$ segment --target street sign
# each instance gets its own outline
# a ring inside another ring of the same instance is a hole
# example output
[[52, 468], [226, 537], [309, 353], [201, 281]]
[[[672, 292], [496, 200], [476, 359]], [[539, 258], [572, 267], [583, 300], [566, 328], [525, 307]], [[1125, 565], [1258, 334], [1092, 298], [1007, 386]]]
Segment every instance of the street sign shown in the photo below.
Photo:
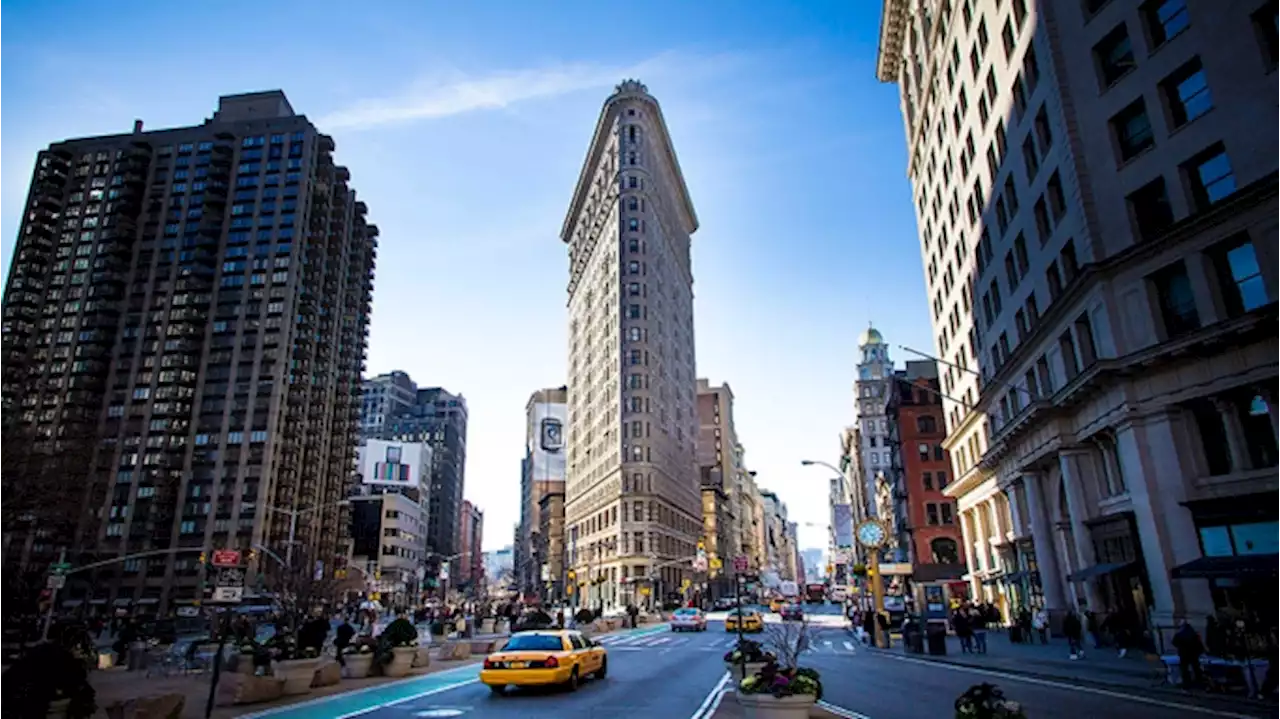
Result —
[[749, 567], [748, 558], [744, 555], [736, 555], [733, 560], [733, 567], [735, 572], [740, 573], [746, 572]]
[[212, 564], [216, 567], [233, 567], [240, 565], [240, 552], [237, 550], [214, 550], [212, 557]]
[[50, 568], [51, 573], [60, 575], [65, 574], [71, 569], [71, 564], [64, 562], [52, 564]]
[[47, 586], [49, 589], [58, 590], [64, 587], [66, 582], [66, 576], [61, 574], [52, 574], [47, 579]]
[[234, 587], [215, 587], [213, 591], [212, 602], [229, 603], [241, 603], [243, 596], [243, 586], [236, 586]]
[[723, 563], [721, 559], [717, 557], [712, 557], [710, 560], [710, 565], [711, 569], [718, 570], [723, 567]]
[[242, 601], [244, 589], [245, 571], [239, 567], [230, 567], [225, 566], [217, 568], [211, 600], [216, 603], [238, 603]]

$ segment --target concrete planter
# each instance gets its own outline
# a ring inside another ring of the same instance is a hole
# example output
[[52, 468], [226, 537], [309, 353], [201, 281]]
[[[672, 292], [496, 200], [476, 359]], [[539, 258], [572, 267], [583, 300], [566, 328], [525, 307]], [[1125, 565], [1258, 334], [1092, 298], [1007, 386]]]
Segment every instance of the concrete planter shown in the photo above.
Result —
[[743, 708], [746, 719], [808, 719], [810, 711], [818, 699], [813, 695], [796, 695], [778, 698], [770, 694], [751, 694], [735, 693], [739, 705]]
[[428, 667], [430, 664], [430, 647], [425, 645], [420, 645], [416, 650], [412, 664], [412, 667]]
[[50, 702], [46, 716], [50, 719], [64, 719], [68, 716], [68, 712], [70, 704], [70, 699], [57, 699]]
[[383, 674], [388, 677], [403, 677], [408, 675], [411, 668], [418, 649], [415, 645], [405, 647], [395, 647], [392, 649], [393, 655], [392, 661], [383, 667]]
[[345, 663], [345, 673], [348, 678], [359, 679], [369, 677], [374, 657], [373, 652], [367, 653], [359, 653], [347, 654], [342, 657]]
[[273, 673], [277, 677], [284, 680], [283, 689], [283, 694], [287, 696], [306, 694], [310, 692], [315, 673], [321, 661], [319, 657], [314, 658], [287, 660], [276, 662]]
[[489, 634], [494, 633], [495, 624], [495, 620], [491, 618], [481, 620], [479, 632], [482, 634]]
[[743, 665], [736, 662], [725, 662], [726, 667], [736, 682], [740, 682], [748, 676], [752, 676], [760, 672], [766, 664], [765, 662], [749, 662], [745, 663], [745, 675], [743, 672]]
[[510, 622], [505, 619], [495, 620], [493, 632], [497, 634], [506, 634], [510, 633]]

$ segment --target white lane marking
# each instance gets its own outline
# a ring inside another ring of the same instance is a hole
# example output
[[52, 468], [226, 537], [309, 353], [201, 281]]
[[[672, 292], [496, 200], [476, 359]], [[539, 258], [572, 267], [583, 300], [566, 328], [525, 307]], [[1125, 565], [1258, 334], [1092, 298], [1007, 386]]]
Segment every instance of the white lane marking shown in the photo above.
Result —
[[992, 670], [947, 663], [904, 657], [886, 653], [881, 655], [895, 660], [933, 667], [943, 666], [954, 671], [994, 677], [1031, 684], [1076, 692], [1080, 692], [1167, 708], [1230, 719], [1255, 719], [1252, 715], [1217, 710], [1116, 691], [1037, 678]]
[[[321, 697], [241, 715], [238, 719], [258, 719], [291, 711], [308, 706], [322, 704], [329, 701], [337, 696], [353, 696], [382, 690], [399, 682], [386, 683]], [[426, 675], [439, 678], [456, 673], [465, 675], [468, 670], [477, 672], [477, 677], [444, 687], [445, 690], [464, 685], [478, 681], [478, 672], [481, 667], [481, 662], [471, 662], [462, 666]], [[400, 681], [406, 682], [419, 680], [424, 677], [411, 677]]]
[[846, 719], [870, 719], [868, 716], [845, 708], [834, 705], [824, 701], [820, 701], [815, 704], [826, 711]]
[[701, 704], [691, 717], [690, 719], [709, 719], [714, 713], [725, 690], [725, 685], [730, 681], [731, 677], [730, 673], [726, 671]]
[[645, 646], [657, 646], [671, 641], [671, 638], [667, 637], [658, 637], [646, 643], [645, 642]]
[[632, 646], [623, 646], [619, 647], [614, 647], [612, 650], [622, 652], [631, 651], [636, 652], [640, 651], [644, 651], [644, 647]]
[[479, 679], [477, 678], [437, 688], [404, 698], [374, 706], [362, 709], [349, 713], [341, 715], [335, 719], [348, 719], [368, 713], [382, 708], [399, 705], [425, 697], [445, 692], [463, 686], [478, 683]]
[[843, 645], [847, 651], [854, 652], [854, 647], [852, 643], [848, 641], [843, 641]]

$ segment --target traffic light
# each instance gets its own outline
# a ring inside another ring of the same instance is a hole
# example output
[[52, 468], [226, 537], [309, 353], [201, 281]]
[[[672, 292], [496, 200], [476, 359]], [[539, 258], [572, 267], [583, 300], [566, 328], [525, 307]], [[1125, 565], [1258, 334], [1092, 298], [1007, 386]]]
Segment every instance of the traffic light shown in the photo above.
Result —
[[202, 551], [199, 555], [199, 565], [203, 565], [207, 564], [207, 553]]

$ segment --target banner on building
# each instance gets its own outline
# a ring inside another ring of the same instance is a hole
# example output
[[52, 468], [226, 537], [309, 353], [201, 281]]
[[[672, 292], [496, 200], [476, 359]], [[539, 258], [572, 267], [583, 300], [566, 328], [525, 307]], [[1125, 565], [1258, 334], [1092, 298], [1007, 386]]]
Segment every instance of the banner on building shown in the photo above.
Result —
[[836, 547], [847, 548], [853, 546], [853, 531], [852, 508], [851, 504], [836, 504], [833, 508], [833, 517], [835, 537]]
[[531, 445], [530, 450], [532, 480], [537, 481], [555, 480], [564, 481], [566, 474], [565, 426], [567, 422], [567, 405], [559, 403], [537, 403], [533, 408]]

